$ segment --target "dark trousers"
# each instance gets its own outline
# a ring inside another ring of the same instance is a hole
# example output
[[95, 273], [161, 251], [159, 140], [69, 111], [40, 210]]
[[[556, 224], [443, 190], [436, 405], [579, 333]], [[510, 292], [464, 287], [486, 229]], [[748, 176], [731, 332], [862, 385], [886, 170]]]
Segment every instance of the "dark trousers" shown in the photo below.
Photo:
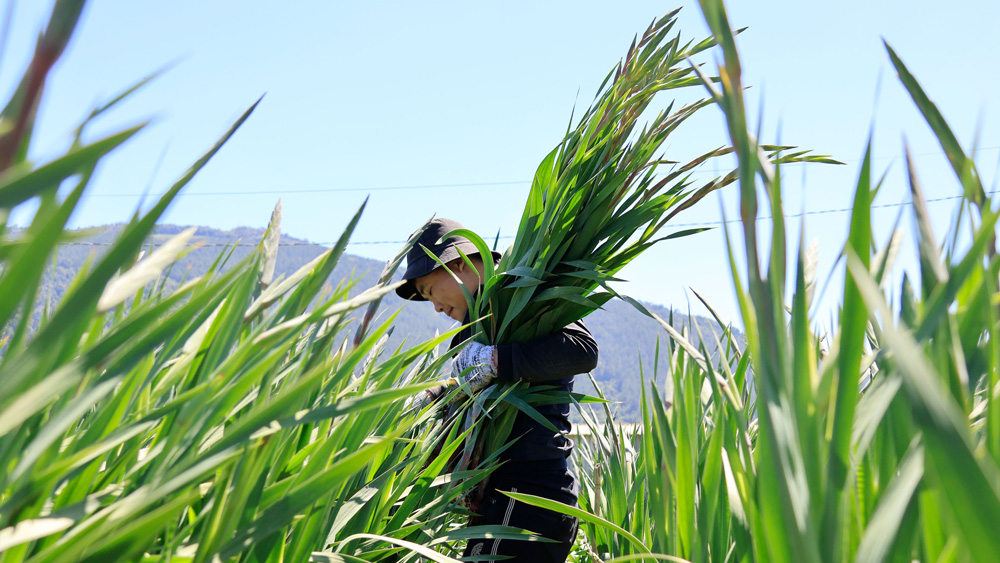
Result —
[[503, 525], [529, 530], [557, 542], [546, 542], [488, 538], [484, 539], [469, 539], [462, 558], [467, 561], [488, 560], [489, 556], [503, 556], [512, 558], [504, 560], [514, 563], [564, 563], [576, 538], [578, 523], [576, 518], [516, 501], [499, 491], [517, 492], [550, 498], [576, 507], [576, 497], [531, 483], [503, 482], [491, 482], [480, 507], [481, 516], [473, 518], [469, 525]]

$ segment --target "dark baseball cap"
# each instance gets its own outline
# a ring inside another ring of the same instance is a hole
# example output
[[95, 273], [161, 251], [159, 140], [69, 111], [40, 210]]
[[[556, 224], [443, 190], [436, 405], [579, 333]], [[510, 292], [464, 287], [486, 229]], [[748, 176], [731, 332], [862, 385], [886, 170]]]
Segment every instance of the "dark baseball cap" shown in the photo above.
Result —
[[[425, 301], [416, 288], [415, 280], [428, 274], [441, 265], [426, 253], [425, 248], [445, 264], [461, 257], [459, 251], [468, 256], [478, 255], [479, 251], [474, 244], [465, 237], [451, 236], [443, 240], [442, 237], [455, 230], [465, 228], [458, 222], [450, 219], [438, 218], [429, 222], [424, 230], [406, 256], [407, 266], [403, 276], [404, 284], [396, 289], [396, 294], [405, 299], [415, 301]], [[493, 260], [498, 260], [501, 255], [496, 252], [492, 252]]]

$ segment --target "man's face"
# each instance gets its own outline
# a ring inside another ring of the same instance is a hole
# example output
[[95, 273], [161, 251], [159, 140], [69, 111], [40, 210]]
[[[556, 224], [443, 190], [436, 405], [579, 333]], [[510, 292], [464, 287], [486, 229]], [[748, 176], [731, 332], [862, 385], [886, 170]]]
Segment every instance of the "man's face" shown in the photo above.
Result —
[[[463, 291], [453, 276], [443, 267], [439, 267], [430, 273], [415, 280], [415, 286], [419, 294], [434, 305], [435, 311], [440, 312], [457, 321], [462, 322], [467, 314], [468, 306]], [[466, 281], [463, 274], [470, 269], [462, 262], [448, 264], [458, 277], [464, 280], [466, 285], [474, 291], [478, 287], [478, 283], [470, 284], [479, 277]]]

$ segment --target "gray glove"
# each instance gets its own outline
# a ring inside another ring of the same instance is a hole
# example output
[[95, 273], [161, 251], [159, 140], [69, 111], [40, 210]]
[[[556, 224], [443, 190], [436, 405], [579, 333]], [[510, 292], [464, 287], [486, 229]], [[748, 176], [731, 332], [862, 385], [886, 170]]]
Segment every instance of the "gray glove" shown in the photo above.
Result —
[[497, 359], [497, 351], [495, 346], [487, 345], [473, 341], [468, 344], [452, 362], [452, 378], [458, 380], [467, 393], [475, 393], [489, 386], [496, 380], [498, 368]]
[[496, 347], [475, 342], [470, 342], [452, 362], [451, 377], [442, 381], [437, 385], [416, 395], [407, 410], [419, 411], [435, 402], [443, 396], [450, 394], [457, 386], [468, 394], [474, 394], [489, 386], [495, 381], [497, 374], [497, 362]]

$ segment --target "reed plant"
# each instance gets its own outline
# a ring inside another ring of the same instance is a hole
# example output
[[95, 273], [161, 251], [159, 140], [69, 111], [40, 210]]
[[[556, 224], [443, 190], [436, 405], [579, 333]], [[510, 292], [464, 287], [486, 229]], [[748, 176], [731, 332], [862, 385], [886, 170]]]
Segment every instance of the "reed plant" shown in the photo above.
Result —
[[[626, 435], [607, 409], [602, 421], [584, 414], [595, 438], [580, 446], [581, 503], [579, 509], [512, 492], [517, 499], [575, 515], [583, 521], [577, 560], [769, 561], [998, 561], [1000, 542], [990, 523], [1000, 521], [1000, 428], [996, 211], [968, 154], [895, 52], [887, 47], [891, 62], [954, 167], [963, 205], [943, 244], [932, 230], [915, 165], [908, 165], [921, 268], [894, 292], [887, 287], [902, 233], [879, 243], [871, 227], [871, 205], [878, 192], [868, 148], [858, 176], [849, 237], [844, 246], [845, 287], [837, 324], [822, 338], [810, 317], [815, 279], [805, 247], [789, 252], [782, 210], [780, 165], [792, 161], [828, 159], [759, 143], [748, 131], [738, 55], [722, 0], [701, 1], [713, 38], [692, 45], [671, 34], [675, 12], [653, 24], [609, 76], [597, 99], [537, 172], [515, 244], [488, 274], [474, 305], [482, 339], [497, 343], [527, 340], [578, 319], [616, 295], [608, 285], [622, 266], [660, 239], [670, 218], [728, 182], [738, 184], [743, 230], [725, 233], [747, 342], [736, 342], [731, 331], [691, 338], [698, 325], [676, 328], [666, 319], [665, 365], [652, 365], [641, 429]], [[58, 305], [44, 304], [42, 278], [59, 244], [72, 238], [65, 227], [105, 155], [128, 141], [141, 125], [92, 141], [87, 127], [144, 83], [95, 109], [77, 128], [66, 153], [41, 164], [28, 161], [32, 129], [46, 77], [75, 30], [84, 2], [57, 0], [34, 57], [0, 118], [0, 339], [0, 562], [146, 561], [455, 561], [458, 544], [467, 537], [537, 538], [509, 527], [465, 528], [461, 498], [485, 478], [507, 439], [501, 431], [505, 403], [531, 413], [531, 401], [587, 400], [516, 388], [493, 390], [490, 402], [466, 401], [453, 419], [407, 410], [407, 397], [433, 384], [446, 360], [435, 351], [452, 333], [404, 350], [384, 350], [393, 317], [376, 322], [373, 307], [392, 288], [393, 260], [377, 286], [348, 299], [349, 281], [330, 289], [326, 283], [361, 215], [359, 209], [334, 247], [285, 279], [273, 279], [280, 210], [254, 254], [233, 268], [227, 251], [207, 274], [167, 291], [162, 275], [188, 247], [194, 232], [185, 232], [157, 248], [144, 245], [168, 205], [250, 115], [252, 107], [146, 212], [135, 216], [105, 253], [93, 256]], [[663, 174], [658, 146], [694, 111], [714, 105], [724, 112], [731, 144]], [[656, 92], [689, 86], [707, 89], [705, 100], [660, 114], [642, 131], [637, 124]], [[697, 186], [689, 174], [701, 161], [734, 153], [739, 166], [730, 174]], [[716, 44], [723, 57], [715, 78], [685, 60]], [[762, 251], [756, 225], [760, 207], [771, 212], [770, 248]], [[8, 216], [29, 206], [34, 209], [25, 229], [8, 229]], [[472, 462], [469, 447], [486, 443], [484, 459]], [[363, 317], [361, 331], [347, 332], [355, 312]], [[700, 344], [719, 337], [715, 358]]]
[[[848, 238], [843, 249], [845, 284], [836, 323], [824, 338], [811, 317], [815, 273], [807, 248], [788, 249], [782, 204], [781, 174], [747, 129], [739, 59], [724, 6], [720, 0], [702, 0], [702, 10], [723, 51], [718, 81], [702, 80], [724, 114], [739, 166], [741, 232], [727, 232], [733, 280], [746, 336], [745, 349], [732, 348], [716, 360], [667, 322], [669, 374], [665, 391], [652, 387], [644, 410], [642, 431], [630, 441], [634, 454], [622, 445], [629, 442], [609, 424], [581, 470], [587, 476], [581, 509], [551, 506], [582, 517], [588, 546], [577, 553], [578, 560], [639, 560], [772, 562], [997, 561], [1000, 543], [991, 528], [1000, 516], [998, 307], [997, 210], [985, 191], [974, 162], [898, 55], [887, 45], [886, 50], [900, 80], [933, 131], [954, 170], [962, 203], [946, 238], [934, 234], [914, 162], [906, 152], [919, 262], [917, 275], [904, 274], [899, 289], [888, 287], [902, 235], [898, 227], [881, 244], [873, 234], [871, 210], [880, 185], [873, 181], [870, 141], [858, 175]], [[760, 207], [771, 215], [770, 249], [761, 248], [757, 220]], [[524, 502], [552, 505], [535, 498], [511, 494]]]
[[[230, 249], [222, 253], [207, 274], [167, 291], [163, 273], [192, 245], [193, 229], [144, 252], [156, 222], [183, 188], [249, 117], [253, 107], [145, 213], [137, 213], [106, 252], [92, 256], [58, 304], [47, 304], [40, 292], [45, 271], [60, 244], [74, 237], [65, 227], [103, 158], [141, 129], [141, 125], [95, 141], [87, 140], [87, 126], [143, 85], [139, 83], [97, 110], [75, 129], [75, 139], [65, 154], [39, 164], [28, 161], [32, 127], [46, 76], [74, 30], [84, 2], [59, 0], [22, 82], [0, 117], [0, 231], [0, 324], [3, 328], [0, 396], [0, 562], [213, 561], [406, 561], [421, 557], [451, 563], [452, 544], [473, 533], [525, 539], [526, 533], [511, 529], [457, 530], [464, 512], [456, 500], [487, 473], [483, 469], [446, 470], [447, 463], [475, 426], [445, 428], [428, 415], [405, 414], [406, 399], [436, 379], [443, 361], [435, 349], [450, 333], [404, 350], [383, 350], [393, 317], [372, 324], [370, 314], [357, 334], [346, 332], [354, 311], [392, 291], [393, 260], [379, 285], [348, 299], [349, 281], [331, 289], [326, 283], [362, 213], [360, 208], [333, 247], [287, 278], [273, 279], [281, 210], [277, 209], [258, 249], [240, 264], [230, 264]], [[28, 226], [8, 230], [7, 217], [34, 205]]]

